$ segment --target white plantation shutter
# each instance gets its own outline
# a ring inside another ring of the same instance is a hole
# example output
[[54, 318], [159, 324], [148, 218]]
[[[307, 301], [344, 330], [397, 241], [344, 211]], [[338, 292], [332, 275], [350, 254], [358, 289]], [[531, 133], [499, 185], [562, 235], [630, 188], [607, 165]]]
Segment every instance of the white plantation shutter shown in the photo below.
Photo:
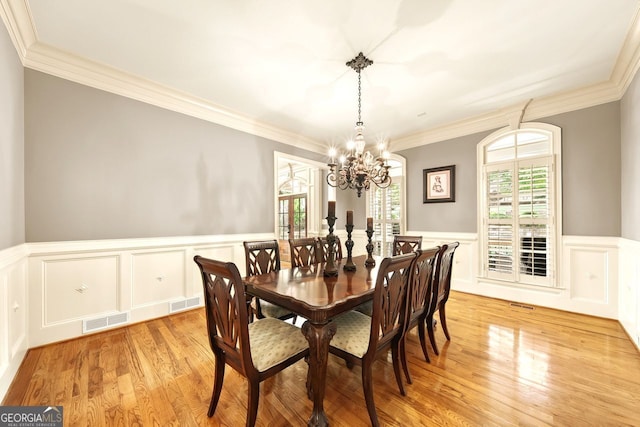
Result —
[[556, 272], [556, 249], [558, 229], [555, 219], [560, 203], [555, 189], [559, 187], [554, 168], [554, 158], [559, 149], [559, 141], [553, 141], [554, 133], [531, 129], [504, 132], [496, 138], [489, 137], [481, 143], [479, 159], [482, 175], [480, 208], [482, 213], [481, 230], [482, 275], [487, 278], [531, 285], [555, 286]]
[[402, 162], [394, 160], [389, 160], [389, 165], [391, 166], [390, 173], [392, 177], [392, 183], [386, 188], [382, 189], [372, 185], [370, 190], [367, 193], [367, 215], [373, 218], [374, 233], [372, 237], [372, 241], [374, 245], [373, 255], [391, 256], [392, 252], [393, 236], [401, 233], [402, 221], [403, 194], [404, 170]]
[[386, 228], [384, 223], [386, 199], [384, 190], [377, 187], [375, 187], [370, 190], [369, 205], [369, 214], [373, 219], [373, 225], [374, 233], [372, 237], [372, 241], [374, 245], [374, 254], [379, 255], [382, 249], [381, 249], [384, 244], [383, 236]]
[[486, 240], [487, 244], [486, 248], [488, 260], [487, 265], [488, 277], [505, 280], [514, 280], [514, 269], [513, 208], [513, 168], [511, 164], [490, 166], [485, 169], [487, 189], [487, 210], [485, 218], [485, 223], [487, 236]]
[[548, 285], [552, 284], [551, 274], [554, 270], [553, 261], [553, 247], [551, 243], [554, 241], [554, 217], [552, 208], [553, 202], [553, 164], [550, 157], [518, 162], [518, 206], [520, 277], [519, 281], [523, 283]]
[[397, 176], [390, 186], [385, 189], [376, 188], [370, 190], [369, 205], [369, 213], [373, 219], [374, 234], [372, 238], [374, 245], [374, 255], [390, 256], [392, 251], [393, 237], [395, 235], [400, 234], [401, 220], [401, 181]]

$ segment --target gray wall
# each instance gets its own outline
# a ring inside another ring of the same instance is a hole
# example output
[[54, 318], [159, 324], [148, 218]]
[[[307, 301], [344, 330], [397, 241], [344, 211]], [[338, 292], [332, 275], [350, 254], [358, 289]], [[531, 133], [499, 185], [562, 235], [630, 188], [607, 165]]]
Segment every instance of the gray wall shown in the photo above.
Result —
[[[476, 146], [489, 132], [479, 134], [469, 135], [438, 143], [431, 144], [400, 152], [406, 159], [407, 171], [407, 231], [456, 232], [476, 232], [477, 193], [476, 164]], [[445, 166], [455, 165], [455, 203], [423, 203], [423, 169]]]
[[[273, 150], [321, 161], [327, 160], [323, 156], [261, 138], [26, 69], [25, 86], [26, 242], [234, 233], [271, 232], [273, 221]], [[565, 235], [621, 236], [621, 186], [620, 102], [607, 104], [538, 120], [560, 126], [563, 133], [563, 227]], [[491, 132], [484, 132], [400, 152], [407, 160], [407, 230], [454, 232], [476, 232], [476, 144]], [[456, 164], [456, 203], [422, 204], [422, 169]], [[340, 218], [346, 209], [355, 210], [356, 228], [364, 227], [364, 200], [339, 191], [337, 208]], [[626, 150], [634, 149], [636, 159], [639, 151], [632, 132], [638, 132], [638, 124], [632, 124], [633, 108], [626, 107]], [[629, 165], [625, 178], [626, 192], [635, 196], [638, 180], [629, 174], [636, 172]], [[343, 219], [339, 218], [336, 229], [344, 228]], [[625, 195], [625, 203], [638, 200]], [[10, 190], [21, 192], [19, 183]], [[242, 159], [242, 166], [233, 164]]]
[[[563, 234], [568, 235], [599, 236], [620, 236], [621, 205], [620, 200], [620, 102], [614, 102], [598, 106], [541, 119], [536, 121], [552, 124], [562, 128], [563, 212]], [[407, 150], [399, 153], [407, 158], [408, 229], [421, 231], [462, 232], [477, 232], [476, 214], [477, 210], [476, 144], [492, 132], [485, 132]], [[422, 204], [422, 169], [446, 165], [456, 164], [456, 203]]]
[[620, 168], [621, 162], [620, 139], [620, 102], [614, 102], [551, 117], [540, 121], [556, 125], [562, 128], [563, 186], [563, 234], [568, 235], [597, 236], [620, 236], [620, 220], [621, 216], [620, 201]]
[[25, 70], [25, 87], [26, 238], [28, 242], [265, 232], [272, 232], [274, 217], [273, 200], [274, 150], [322, 161], [322, 156], [269, 140], [37, 72]]
[[626, 92], [621, 102], [621, 230], [621, 237], [640, 241], [640, 77], [636, 76]]
[[4, 25], [0, 25], [0, 195], [0, 250], [21, 244], [25, 242], [24, 167], [24, 96], [23, 92], [24, 82], [22, 65], [11, 41]]

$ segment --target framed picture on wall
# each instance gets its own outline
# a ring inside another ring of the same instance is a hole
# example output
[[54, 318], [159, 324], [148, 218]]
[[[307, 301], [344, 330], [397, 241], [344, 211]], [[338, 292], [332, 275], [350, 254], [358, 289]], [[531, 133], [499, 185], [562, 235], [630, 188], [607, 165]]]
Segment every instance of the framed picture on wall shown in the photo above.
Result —
[[455, 202], [455, 165], [427, 169], [423, 169], [423, 203]]

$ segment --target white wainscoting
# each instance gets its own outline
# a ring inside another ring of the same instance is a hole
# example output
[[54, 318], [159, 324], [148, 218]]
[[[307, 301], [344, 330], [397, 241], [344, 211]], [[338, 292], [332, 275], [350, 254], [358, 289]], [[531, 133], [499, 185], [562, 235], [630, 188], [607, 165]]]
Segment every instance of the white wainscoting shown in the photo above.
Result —
[[21, 245], [0, 251], [0, 402], [3, 398], [24, 357], [29, 346], [27, 327], [29, 312], [27, 302], [27, 259], [28, 253], [26, 245]]
[[607, 318], [618, 319], [618, 256], [620, 239], [612, 237], [598, 237], [564, 236], [562, 240], [560, 267], [560, 284], [558, 288], [548, 288], [536, 286], [517, 286], [510, 283], [489, 280], [479, 277], [479, 251], [476, 233], [433, 233], [412, 231], [406, 234], [423, 236], [423, 248], [459, 240], [460, 245], [455, 254], [452, 275], [452, 289], [464, 292], [496, 298]]
[[406, 235], [420, 235], [423, 237], [422, 248], [428, 248], [438, 246], [457, 241], [460, 245], [456, 250], [454, 255], [452, 271], [452, 289], [473, 293], [469, 289], [473, 289], [476, 283], [477, 271], [477, 235], [474, 233], [439, 233], [407, 232]]
[[[191, 307], [196, 296], [202, 305], [202, 284], [192, 256], [199, 254], [206, 257], [233, 261], [244, 273], [244, 254], [242, 240], [274, 239], [272, 234], [211, 236], [42, 243], [25, 244], [0, 251], [0, 400], [3, 398], [28, 348], [83, 335], [83, 324], [100, 317], [124, 319], [132, 323], [170, 314], [170, 305]], [[487, 281], [478, 277], [479, 265], [477, 234], [473, 233], [436, 233], [408, 231], [412, 235], [422, 235], [424, 248], [454, 241], [460, 242], [454, 261], [452, 288], [459, 291], [597, 316], [618, 319], [635, 344], [640, 348], [640, 242], [610, 237], [563, 236], [561, 286], [556, 289], [516, 286]], [[355, 230], [352, 237], [354, 241], [354, 255], [365, 253], [366, 235], [363, 230]], [[344, 245], [346, 233], [338, 232]]]
[[170, 305], [199, 297], [199, 305], [203, 305], [201, 280], [193, 257], [198, 254], [210, 258], [232, 261], [244, 272], [244, 250], [242, 244], [244, 240], [272, 239], [273, 234], [205, 236], [93, 241], [63, 242], [29, 244], [28, 270], [29, 306], [33, 308], [29, 314], [29, 343], [31, 347], [76, 337], [82, 335], [87, 322], [99, 327], [88, 331], [105, 329], [99, 325], [109, 325], [110, 319], [118, 319], [120, 326], [123, 319], [128, 323], [134, 323], [170, 314]]
[[640, 242], [626, 239], [620, 239], [618, 278], [619, 299], [618, 314], [618, 319], [625, 330], [640, 351]]
[[618, 319], [618, 272], [619, 238], [607, 237], [595, 237], [563, 236], [563, 281], [562, 286], [567, 290], [563, 295], [565, 299], [557, 308], [603, 317]]

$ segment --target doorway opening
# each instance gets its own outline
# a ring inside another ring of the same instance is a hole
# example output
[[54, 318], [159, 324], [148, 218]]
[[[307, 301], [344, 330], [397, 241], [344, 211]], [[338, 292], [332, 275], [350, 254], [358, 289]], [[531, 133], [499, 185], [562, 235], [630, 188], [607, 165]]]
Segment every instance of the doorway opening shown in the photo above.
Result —
[[276, 220], [275, 228], [280, 250], [281, 260], [284, 264], [290, 262], [289, 244], [287, 240], [308, 237], [314, 237], [318, 235], [321, 228], [321, 205], [322, 187], [318, 185], [321, 177], [321, 171], [325, 165], [308, 160], [276, 152], [275, 158], [276, 172], [276, 193], [275, 197], [276, 203], [275, 214]]

